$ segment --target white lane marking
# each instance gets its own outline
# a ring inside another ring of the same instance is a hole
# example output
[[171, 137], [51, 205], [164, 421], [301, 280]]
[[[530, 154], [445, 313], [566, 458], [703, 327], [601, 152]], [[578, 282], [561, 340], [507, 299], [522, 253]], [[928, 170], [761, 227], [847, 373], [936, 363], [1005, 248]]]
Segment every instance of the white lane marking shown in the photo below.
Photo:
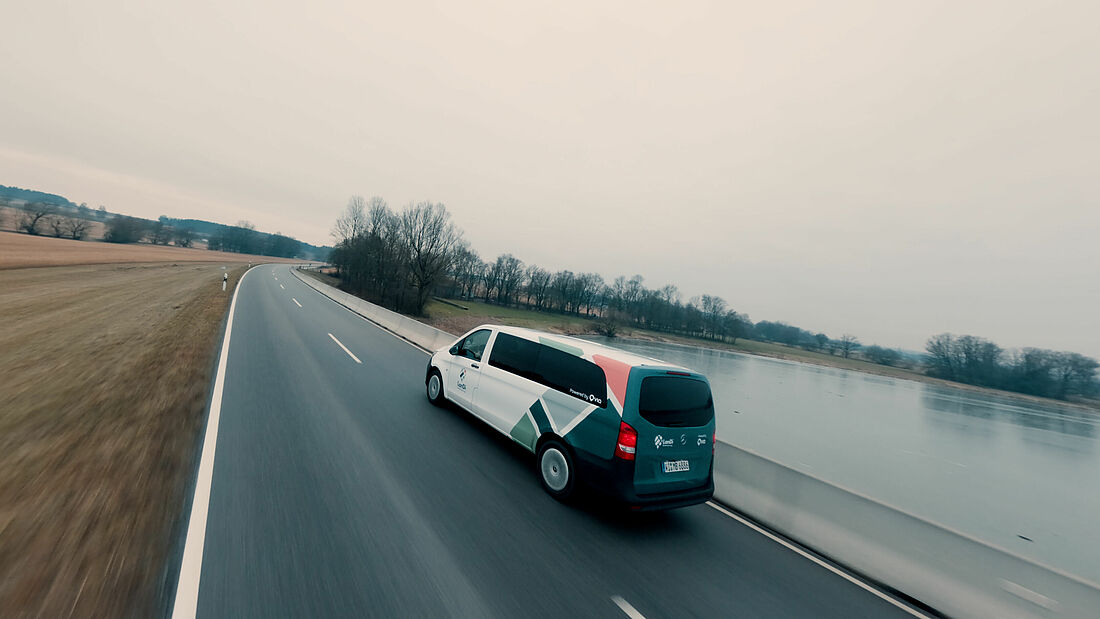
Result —
[[302, 308], [303, 307], [301, 303], [297, 301], [297, 299], [296, 298], [292, 298], [292, 301], [300, 308]]
[[748, 527], [835, 574], [854, 584], [913, 616], [925, 619], [931, 619], [929, 616], [909, 606], [828, 563], [749, 521], [719, 505], [708, 500], [707, 505]]
[[643, 615], [621, 596], [617, 595], [613, 595], [610, 599], [620, 608], [625, 615], [631, 619], [645, 619], [644, 615]]
[[244, 280], [253, 269], [249, 269], [242, 277], [235, 290], [229, 311], [209, 412], [183, 553], [172, 615], [172, 619], [184, 619], [196, 617], [197, 601], [201, 572], [213, 470], [228, 354], [238, 293]]
[[1018, 597], [1048, 610], [1058, 612], [1060, 606], [1057, 601], [1034, 591], [1016, 583], [1005, 579], [1000, 579], [1000, 585], [1002, 589]]
[[319, 291], [308, 284], [301, 282], [311, 290], [353, 314], [356, 317], [369, 323], [373, 326], [392, 336], [396, 339], [408, 345], [418, 351], [429, 356], [433, 355], [436, 351], [430, 351], [398, 335], [392, 331], [367, 318]]
[[328, 333], [329, 337], [354, 360], [357, 364], [362, 364], [361, 360], [357, 357], [345, 346], [332, 334]]
[[282, 284], [280, 284], [280, 288], [284, 290], [285, 290], [285, 286]]

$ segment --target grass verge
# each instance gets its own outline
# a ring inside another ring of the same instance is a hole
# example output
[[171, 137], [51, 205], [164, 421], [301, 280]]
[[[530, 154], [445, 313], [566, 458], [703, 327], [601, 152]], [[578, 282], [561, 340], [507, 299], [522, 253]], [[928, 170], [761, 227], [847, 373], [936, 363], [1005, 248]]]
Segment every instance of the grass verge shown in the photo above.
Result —
[[106, 265], [0, 270], [0, 609], [5, 617], [101, 617], [152, 616], [174, 521], [179, 518], [205, 404], [220, 329], [234, 286], [245, 269], [243, 264], [229, 266], [230, 285], [221, 292], [222, 264]]

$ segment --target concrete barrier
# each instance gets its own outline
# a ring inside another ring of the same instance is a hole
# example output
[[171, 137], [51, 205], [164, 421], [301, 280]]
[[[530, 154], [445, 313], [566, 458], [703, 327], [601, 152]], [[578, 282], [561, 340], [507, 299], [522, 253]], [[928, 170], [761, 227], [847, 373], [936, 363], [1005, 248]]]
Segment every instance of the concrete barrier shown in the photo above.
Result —
[[953, 617], [1039, 617], [1100, 618], [1100, 586], [930, 521], [907, 513], [879, 501], [812, 476], [745, 449], [721, 442], [716, 447], [715, 476], [715, 498], [773, 529], [834, 560]]
[[384, 328], [428, 351], [434, 351], [450, 345], [457, 339], [457, 335], [451, 334], [387, 309], [335, 288], [299, 271], [304, 269], [293, 269], [294, 274], [304, 283], [331, 299]]
[[[1036, 562], [954, 530], [802, 472], [745, 449], [720, 441], [716, 446], [715, 477], [715, 499], [831, 559], [952, 617], [1048, 617], [1092, 619], [1100, 616], [1100, 585]], [[296, 271], [301, 281], [373, 322], [427, 350], [433, 351], [451, 344], [458, 337], [356, 297]]]

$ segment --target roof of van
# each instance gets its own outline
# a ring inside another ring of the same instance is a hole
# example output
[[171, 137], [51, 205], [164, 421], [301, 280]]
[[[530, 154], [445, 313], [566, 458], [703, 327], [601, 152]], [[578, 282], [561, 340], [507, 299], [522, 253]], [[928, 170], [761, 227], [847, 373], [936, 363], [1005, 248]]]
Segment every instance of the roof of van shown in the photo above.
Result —
[[632, 366], [648, 366], [679, 369], [690, 372], [694, 371], [679, 365], [633, 353], [587, 340], [533, 329], [493, 324], [486, 324], [476, 328], [490, 328], [525, 339], [547, 343], [547, 340], [560, 344], [566, 348], [579, 349], [582, 357], [592, 359], [593, 355], [599, 355]]

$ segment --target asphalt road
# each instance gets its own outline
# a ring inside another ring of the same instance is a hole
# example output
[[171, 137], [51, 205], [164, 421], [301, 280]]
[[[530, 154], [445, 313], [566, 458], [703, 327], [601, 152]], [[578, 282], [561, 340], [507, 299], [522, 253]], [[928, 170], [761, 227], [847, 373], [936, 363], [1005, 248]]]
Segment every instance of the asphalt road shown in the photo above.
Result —
[[655, 514], [624, 514], [596, 505], [564, 506], [545, 495], [535, 477], [533, 457], [462, 411], [430, 406], [424, 394], [425, 353], [361, 318], [304, 285], [284, 265], [253, 268], [240, 285], [228, 353], [197, 596], [198, 617], [623, 617], [634, 611], [643, 617], [863, 617], [908, 616], [900, 609], [706, 505]]

